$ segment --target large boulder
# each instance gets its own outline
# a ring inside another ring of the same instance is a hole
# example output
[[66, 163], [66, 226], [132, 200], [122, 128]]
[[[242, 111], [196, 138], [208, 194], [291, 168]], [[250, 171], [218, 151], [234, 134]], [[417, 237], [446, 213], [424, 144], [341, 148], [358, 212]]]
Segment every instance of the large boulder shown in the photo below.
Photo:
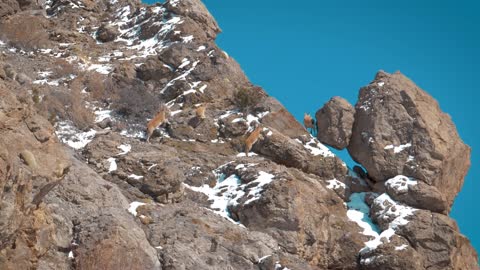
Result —
[[96, 34], [96, 39], [101, 42], [110, 42], [115, 40], [120, 33], [117, 27], [113, 26], [115, 25], [103, 24], [105, 25], [100, 26]]
[[[287, 266], [292, 269], [312, 269], [305, 261], [298, 259], [292, 254], [282, 250], [272, 236], [264, 232], [248, 230], [239, 224], [235, 224], [190, 201], [186, 201], [167, 207], [158, 206], [145, 209], [145, 215], [152, 216], [152, 223], [145, 228], [151, 237], [150, 242], [157, 248], [163, 269], [243, 269], [247, 270], [268, 269], [275, 269], [274, 264], [279, 261], [284, 261], [288, 262]], [[188, 257], [184, 254], [196, 254]]]
[[348, 170], [345, 164], [339, 158], [335, 156], [324, 146], [314, 139], [306, 136], [294, 140], [273, 129], [273, 131], [265, 135], [263, 139], [258, 141], [253, 147], [253, 151], [259, 153], [277, 163], [290, 167], [296, 168], [308, 173], [314, 174], [326, 179], [339, 178], [346, 175]]
[[118, 209], [107, 209], [99, 215], [90, 216], [79, 225], [79, 230], [77, 238], [78, 242], [78, 247], [74, 253], [77, 269], [84, 269], [82, 270], [95, 269], [147, 269], [151, 270], [158, 269], [162, 269], [159, 261], [157, 257], [157, 251], [146, 241], [144, 232], [135, 222], [132, 218], [124, 214], [125, 212]]
[[423, 258], [420, 253], [410, 246], [405, 238], [394, 234], [388, 241], [384, 241], [380, 246], [375, 249], [360, 253], [360, 269], [365, 270], [375, 270], [379, 269], [386, 270], [402, 270], [406, 269], [415, 270], [421, 270], [425, 269], [423, 261]]
[[470, 149], [460, 138], [452, 121], [449, 116], [441, 111], [437, 101], [401, 73], [389, 74], [381, 71], [376, 76], [375, 80], [367, 86], [361, 89], [356, 107], [356, 111], [351, 140], [348, 149], [353, 159], [363, 165], [368, 172], [369, 177], [375, 181], [384, 181], [399, 175], [403, 175], [412, 177], [438, 189], [444, 195], [449, 206], [451, 206], [455, 197], [460, 190], [465, 176], [470, 165]]
[[444, 195], [438, 191], [438, 189], [423, 182], [414, 180], [404, 176], [398, 176], [388, 180], [385, 184], [386, 191], [388, 195], [397, 201], [404, 203], [415, 208], [419, 208], [441, 213], [445, 212], [448, 208]]
[[[459, 233], [457, 225], [452, 219], [445, 215], [411, 207], [393, 200], [389, 195], [384, 193], [374, 198], [370, 205], [370, 216], [381, 232], [379, 241], [360, 251], [362, 269], [478, 269], [478, 261], [476, 252], [465, 237]], [[395, 258], [385, 261], [384, 255], [390, 258], [392, 251], [398, 254]], [[402, 255], [410, 256], [409, 260], [403, 262]], [[409, 267], [404, 266], [408, 263]]]
[[[247, 167], [230, 164], [236, 170], [229, 170], [228, 166], [223, 172], [227, 175], [234, 173], [246, 187], [254, 187], [249, 190], [245, 190], [245, 195], [229, 208], [231, 215], [250, 230], [266, 232], [274, 237], [282, 248], [290, 254], [298, 254], [317, 269], [356, 269], [357, 265], [353, 261], [357, 259], [358, 251], [364, 246], [365, 236], [354, 233], [360, 229], [351, 223], [346, 216], [346, 209], [343, 204], [343, 200], [329, 190], [318, 176], [304, 173], [299, 170], [267, 163]], [[270, 183], [254, 185], [263, 178], [260, 172], [265, 170], [274, 177]]]
[[322, 108], [317, 111], [315, 116], [316, 118], [318, 131], [317, 138], [323, 143], [340, 150], [346, 148], [349, 144], [354, 118], [355, 110], [351, 104], [346, 100], [340, 97], [332, 97]]

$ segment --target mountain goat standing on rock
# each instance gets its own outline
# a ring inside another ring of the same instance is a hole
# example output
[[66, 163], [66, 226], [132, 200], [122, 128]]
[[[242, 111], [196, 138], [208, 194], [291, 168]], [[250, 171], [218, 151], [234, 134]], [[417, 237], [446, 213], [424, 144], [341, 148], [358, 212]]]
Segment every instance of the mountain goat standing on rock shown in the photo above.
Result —
[[196, 108], [196, 115], [197, 119], [204, 119], [206, 118], [205, 114], [206, 108], [206, 104], [204, 104], [200, 105], [200, 106]]
[[250, 134], [245, 141], [245, 153], [247, 157], [249, 152], [253, 146], [258, 140], [261, 134], [261, 132], [263, 128], [257, 122], [257, 125], [255, 129]]
[[316, 135], [317, 131], [315, 120], [312, 118], [310, 114], [304, 113], [304, 125], [308, 132], [308, 129], [310, 129], [309, 132], [314, 136]]
[[147, 127], [147, 137], [146, 141], [149, 142], [149, 140], [156, 128], [160, 126], [165, 123], [169, 124], [169, 122], [167, 118], [168, 113], [168, 109], [167, 107], [163, 105], [160, 109], [156, 116], [151, 120], [148, 122]]

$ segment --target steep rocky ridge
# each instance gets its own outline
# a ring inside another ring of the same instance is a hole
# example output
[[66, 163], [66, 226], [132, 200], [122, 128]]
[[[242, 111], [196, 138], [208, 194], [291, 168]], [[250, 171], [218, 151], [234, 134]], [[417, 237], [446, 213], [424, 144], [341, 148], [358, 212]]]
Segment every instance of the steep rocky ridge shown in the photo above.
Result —
[[[446, 216], [455, 197], [463, 184], [464, 177], [470, 165], [470, 148], [462, 142], [450, 117], [441, 111], [436, 101], [401, 73], [390, 74], [380, 71], [369, 85], [361, 88], [352, 123], [352, 117], [338, 118], [350, 105], [344, 101], [342, 106], [336, 105], [335, 97], [316, 113], [328, 123], [335, 123], [330, 126], [324, 123], [317, 136], [323, 141], [335, 145], [338, 135], [331, 131], [342, 126], [342, 134], [351, 134], [351, 138], [340, 140], [348, 142], [348, 150], [354, 160], [364, 166], [366, 172], [361, 169], [356, 170], [375, 192], [384, 194], [365, 201], [370, 204], [370, 216], [383, 232], [391, 227], [410, 244], [420, 255], [421, 264], [407, 266], [416, 269], [435, 269], [448, 268], [459, 269], [476, 267], [475, 263], [465, 266], [456, 259], [463, 256], [467, 251], [470, 263], [474, 261], [474, 251], [470, 248], [465, 249], [464, 236], [460, 235], [455, 222]], [[392, 267], [392, 263], [387, 259], [369, 263], [372, 269]], [[382, 255], [376, 250], [360, 253], [375, 258]], [[407, 213], [409, 222], [397, 218]], [[353, 193], [352, 197], [364, 193]]]
[[[454, 221], [443, 213], [462, 184], [440, 179], [429, 180], [397, 169], [381, 175], [391, 177], [403, 173], [422, 182], [410, 189], [408, 178], [398, 178], [382, 189], [372, 189], [368, 184], [389, 180], [377, 178], [367, 162], [359, 159], [372, 179], [362, 179], [305, 130], [281, 104], [260, 88], [250, 83], [237, 63], [213, 43], [220, 28], [200, 0], [172, 0], [151, 6], [128, 0], [53, 0], [43, 1], [5, 1], [0, 4], [0, 134], [0, 172], [2, 188], [0, 235], [0, 269], [407, 269], [474, 269], [477, 265], [475, 252], [466, 238], [459, 234]], [[169, 123], [156, 130], [151, 143], [145, 143], [144, 127], [162, 105], [169, 108]], [[263, 132], [248, 157], [244, 152], [244, 138], [253, 130], [258, 121]], [[351, 140], [345, 136], [350, 149], [359, 128], [357, 107]], [[461, 179], [461, 174], [434, 170], [435, 175]], [[206, 103], [205, 120], [196, 116], [196, 107]], [[456, 156], [444, 159], [447, 165], [459, 162]], [[445, 192], [453, 185], [455, 194]], [[340, 126], [348, 131], [350, 124]]]

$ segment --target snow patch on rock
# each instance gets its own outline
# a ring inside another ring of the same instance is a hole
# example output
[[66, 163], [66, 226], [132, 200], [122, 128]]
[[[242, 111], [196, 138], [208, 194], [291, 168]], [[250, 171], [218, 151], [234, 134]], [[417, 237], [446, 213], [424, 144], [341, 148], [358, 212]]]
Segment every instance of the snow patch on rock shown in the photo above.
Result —
[[139, 180], [144, 178], [144, 176], [137, 175], [133, 174], [132, 174], [128, 176], [128, 178], [136, 180]]
[[84, 148], [87, 144], [91, 142], [95, 136], [96, 131], [92, 129], [86, 132], [82, 132], [75, 128], [72, 122], [68, 121], [60, 121], [55, 124], [55, 132], [57, 136], [61, 141], [69, 146], [74, 149], [78, 150]]
[[301, 140], [297, 139], [294, 139], [298, 142], [304, 146], [313, 156], [317, 156], [320, 155], [324, 157], [333, 157], [335, 156], [326, 146], [321, 143], [315, 138], [312, 137], [311, 140], [304, 144], [303, 144]]
[[403, 193], [407, 192], [410, 186], [414, 186], [418, 184], [418, 182], [412, 178], [401, 175], [399, 175], [395, 177], [390, 179], [385, 182], [385, 186], [395, 190], [399, 192], [399, 193]]
[[133, 201], [135, 202], [130, 203], [128, 210], [132, 215], [136, 217], [137, 215], [137, 209], [139, 206], [146, 205], [145, 203], [141, 202]]
[[393, 149], [393, 150], [395, 154], [398, 153], [402, 152], [403, 150], [412, 146], [411, 142], [406, 144], [398, 145], [399, 146], [392, 145], [388, 145], [383, 148], [386, 150], [388, 150]]
[[109, 167], [108, 172], [110, 173], [117, 170], [118, 167], [117, 166], [116, 159], [114, 158], [108, 158], [107, 160], [109, 163]]
[[125, 155], [131, 151], [132, 147], [130, 144], [123, 144], [119, 146], [118, 145], [117, 149], [120, 149], [122, 152], [118, 154], [117, 155], [117, 156], [124, 155]]
[[390, 238], [395, 234], [395, 230], [400, 226], [404, 226], [409, 222], [407, 219], [416, 209], [396, 202], [385, 193], [382, 194], [375, 199], [373, 203], [379, 211], [377, 214], [378, 218], [386, 220], [390, 218], [393, 220], [389, 223], [388, 228], [382, 231], [377, 227], [369, 216], [370, 208], [365, 202], [365, 197], [368, 193], [363, 192], [361, 193], [355, 193], [350, 196], [350, 202], [347, 203], [348, 210], [347, 213], [348, 218], [358, 224], [363, 230], [362, 234], [373, 237], [373, 239], [365, 242], [365, 247], [360, 250], [361, 254], [374, 250], [381, 245], [383, 241], [390, 241]]
[[96, 110], [95, 112], [94, 110], [95, 118], [95, 123], [97, 123], [101, 122], [106, 119], [111, 118], [111, 116], [112, 110]]
[[210, 209], [211, 209], [217, 214], [227, 219], [236, 224], [240, 224], [233, 220], [228, 210], [229, 206], [234, 206], [239, 204], [242, 198], [246, 197], [247, 199], [243, 204], [249, 204], [261, 198], [261, 194], [264, 190], [264, 187], [269, 184], [274, 180], [274, 175], [261, 171], [260, 171], [256, 180], [242, 185], [241, 179], [236, 174], [232, 175], [227, 178], [222, 174], [218, 174], [214, 172], [218, 176], [216, 185], [213, 187], [206, 185], [200, 187], [196, 187], [184, 184], [186, 187], [194, 191], [202, 193], [208, 196], [208, 200], [211, 201]]
[[335, 190], [336, 189], [341, 188], [345, 189], [346, 187], [346, 186], [343, 182], [336, 180], [338, 179], [333, 179], [331, 180], [327, 180], [328, 183], [327, 188]]

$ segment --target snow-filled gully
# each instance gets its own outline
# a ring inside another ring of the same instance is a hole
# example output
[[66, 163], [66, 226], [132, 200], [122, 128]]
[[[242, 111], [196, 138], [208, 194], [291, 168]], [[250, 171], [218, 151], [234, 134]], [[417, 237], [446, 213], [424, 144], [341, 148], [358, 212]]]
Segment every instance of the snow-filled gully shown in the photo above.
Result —
[[[360, 250], [360, 254], [365, 254], [376, 249], [383, 241], [390, 242], [391, 237], [395, 235], [396, 231], [399, 227], [404, 226], [409, 222], [408, 217], [414, 214], [416, 209], [397, 202], [391, 198], [388, 194], [384, 193], [380, 195], [372, 192], [351, 193], [347, 207], [347, 217], [358, 225], [362, 229], [361, 233], [371, 239], [366, 241], [364, 247]], [[400, 175], [386, 181], [385, 185], [402, 192], [407, 191], [409, 186], [416, 185], [416, 181], [407, 177]], [[365, 201], [365, 196], [374, 196], [372, 205], [375, 205], [378, 210], [376, 214], [378, 218], [383, 220], [392, 219], [387, 228], [383, 231], [375, 224], [370, 216], [371, 212], [371, 208]], [[328, 181], [327, 188], [332, 189], [345, 188], [345, 184], [335, 179]], [[374, 258], [361, 259], [362, 264], [369, 264]], [[404, 250], [407, 246], [403, 245], [395, 248], [396, 251]]]

